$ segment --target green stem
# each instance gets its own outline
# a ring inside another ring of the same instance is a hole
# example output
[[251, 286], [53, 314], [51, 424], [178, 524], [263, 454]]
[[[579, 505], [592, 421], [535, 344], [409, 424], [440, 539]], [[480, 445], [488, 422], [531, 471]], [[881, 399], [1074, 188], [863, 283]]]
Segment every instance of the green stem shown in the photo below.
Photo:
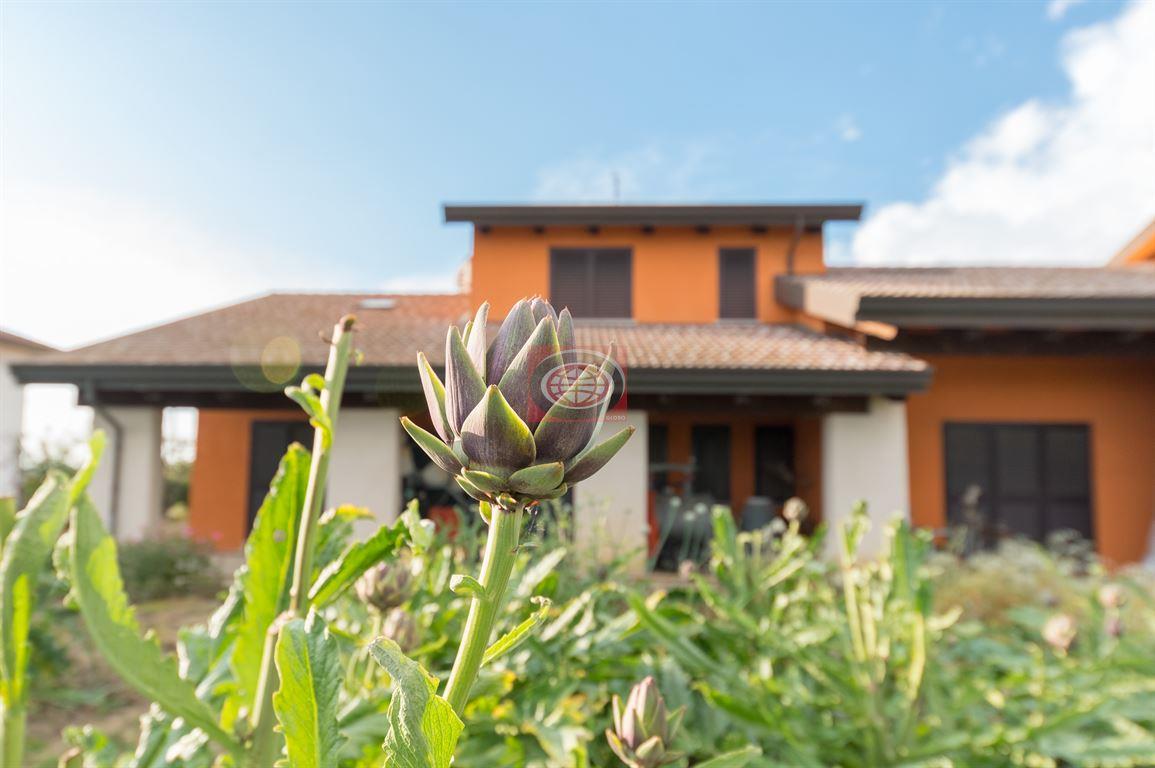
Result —
[[470, 692], [478, 674], [484, 654], [489, 644], [498, 610], [502, 604], [516, 556], [522, 520], [523, 507], [519, 505], [510, 511], [496, 506], [491, 509], [491, 522], [479, 580], [485, 593], [473, 599], [456, 659], [447, 682], [445, 698], [457, 714], [461, 716], [468, 701]]
[[26, 714], [23, 708], [5, 708], [0, 723], [0, 741], [2, 745], [3, 766], [23, 766]]
[[[325, 374], [325, 385], [320, 395], [321, 406], [327, 416], [330, 427], [328, 436], [319, 425], [315, 430], [310, 470], [304, 503], [297, 534], [288, 612], [291, 617], [300, 617], [308, 611], [308, 593], [311, 583], [318, 524], [323, 504], [332, 447], [352, 349], [354, 318], [349, 315], [342, 318], [335, 327]], [[273, 694], [279, 685], [275, 664], [275, 648], [278, 623], [272, 626], [266, 639], [252, 717], [253, 734], [247, 764], [253, 768], [267, 768], [276, 762], [275, 714], [272, 704]]]

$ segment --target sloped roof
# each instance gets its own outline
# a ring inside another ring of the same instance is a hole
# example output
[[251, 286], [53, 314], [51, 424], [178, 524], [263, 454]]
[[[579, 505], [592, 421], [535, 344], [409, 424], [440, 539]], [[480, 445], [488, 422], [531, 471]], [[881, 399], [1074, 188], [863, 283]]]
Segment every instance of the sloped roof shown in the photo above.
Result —
[[[415, 353], [423, 350], [435, 365], [442, 364], [446, 325], [465, 321], [471, 310], [467, 295], [273, 294], [70, 351], [48, 355], [16, 371], [26, 381], [73, 380], [99, 371], [122, 378], [132, 370], [149, 369], [140, 375], [180, 377], [182, 370], [258, 366], [269, 349], [297, 350], [303, 367], [321, 367], [327, 357], [327, 345], [322, 336], [342, 314], [357, 315], [356, 347], [363, 353], [362, 368], [399, 369], [403, 378], [377, 379], [379, 386], [410, 388], [416, 384]], [[730, 391], [725, 374], [735, 391], [761, 392], [806, 387], [811, 374], [838, 374], [850, 389], [898, 393], [924, 387], [931, 370], [924, 362], [901, 353], [866, 350], [855, 343], [796, 326], [739, 323], [691, 324], [577, 323], [578, 345], [602, 349], [614, 340], [631, 378], [652, 391]], [[690, 378], [671, 376], [672, 371], [686, 373]], [[385, 304], [391, 308], [366, 308], [367, 301], [373, 306]]]
[[976, 327], [987, 325], [1028, 328], [1071, 327], [1136, 329], [1155, 328], [1155, 270], [1096, 268], [965, 267], [961, 268], [835, 268], [823, 274], [779, 276], [776, 283], [778, 301], [845, 326], [862, 321], [876, 321], [900, 325]]
[[27, 338], [11, 332], [0, 329], [0, 344], [10, 345], [20, 347], [32, 351], [44, 352], [51, 351], [56, 351], [53, 347]]

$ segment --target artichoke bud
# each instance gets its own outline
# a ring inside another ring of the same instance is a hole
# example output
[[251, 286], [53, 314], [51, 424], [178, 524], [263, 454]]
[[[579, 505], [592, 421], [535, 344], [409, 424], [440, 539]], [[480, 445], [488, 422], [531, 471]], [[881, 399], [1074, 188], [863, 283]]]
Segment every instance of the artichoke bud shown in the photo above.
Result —
[[515, 303], [490, 343], [487, 337], [488, 303], [482, 305], [463, 331], [452, 325], [447, 332], [444, 384], [422, 354], [417, 355], [419, 372], [434, 432], [425, 429], [402, 417], [404, 428], [437, 465], [453, 476], [464, 492], [474, 499], [506, 508], [561, 497], [577, 481], [587, 479], [609, 462], [631, 436], [635, 428], [627, 427], [600, 443], [595, 442], [620, 379], [615, 382], [612, 349], [596, 365], [579, 359], [572, 318], [567, 309], [558, 314], [546, 300], [539, 297]]
[[612, 750], [628, 768], [656, 768], [676, 762], [683, 756], [669, 749], [679, 727], [684, 710], [680, 708], [672, 713], [668, 712], [663, 698], [653, 678], [648, 677], [632, 688], [624, 708], [619, 697], [614, 696], [613, 701], [614, 728], [606, 731], [607, 740]]
[[356, 583], [356, 591], [360, 600], [381, 613], [385, 613], [404, 604], [413, 594], [417, 585], [417, 565], [420, 561], [402, 558], [394, 561], [382, 562], [367, 570]]
[[381, 634], [397, 643], [403, 652], [408, 653], [417, 647], [419, 639], [417, 622], [411, 613], [401, 608], [394, 608], [388, 612], [382, 625]]

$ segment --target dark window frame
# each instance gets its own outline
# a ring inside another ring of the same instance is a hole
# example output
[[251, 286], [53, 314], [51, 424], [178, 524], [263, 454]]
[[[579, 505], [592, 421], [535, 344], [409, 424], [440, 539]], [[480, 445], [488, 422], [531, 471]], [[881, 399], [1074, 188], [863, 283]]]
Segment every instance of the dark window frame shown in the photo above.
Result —
[[[587, 319], [620, 320], [633, 318], [634, 310], [633, 292], [634, 278], [633, 248], [626, 246], [569, 247], [565, 246], [550, 247], [549, 260], [550, 301], [559, 309], [567, 305], [576, 317]], [[599, 257], [624, 257], [626, 264], [626, 288], [624, 297], [625, 313], [599, 311], [597, 305], [598, 286], [599, 280], [598, 271]], [[584, 296], [575, 301], [568, 297], [558, 295], [558, 260], [579, 260], [584, 261]]]
[[[753, 320], [758, 318], [757, 263], [757, 248], [752, 246], [725, 246], [718, 249], [718, 316], [720, 320]], [[749, 296], [742, 296], [736, 304], [734, 300], [736, 291], [733, 286], [728, 285], [728, 279], [735, 279], [739, 281], [739, 287], [748, 286]], [[728, 266], [727, 261], [736, 257], [741, 257], [749, 260], [748, 270], [744, 264], [739, 267], [743, 274], [736, 274], [732, 271], [736, 267]]]

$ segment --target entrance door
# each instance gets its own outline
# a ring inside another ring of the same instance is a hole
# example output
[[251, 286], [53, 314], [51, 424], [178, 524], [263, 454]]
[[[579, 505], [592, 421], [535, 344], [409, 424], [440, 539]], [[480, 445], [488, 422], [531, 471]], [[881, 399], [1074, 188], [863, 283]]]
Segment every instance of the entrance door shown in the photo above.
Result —
[[251, 446], [248, 507], [246, 531], [251, 530], [256, 515], [279, 466], [280, 460], [291, 443], [298, 442], [307, 447], [311, 448], [313, 437], [313, 429], [308, 422], [300, 420], [280, 420], [276, 421], [254, 421], [251, 430]]
[[986, 523], [1041, 541], [1057, 530], [1073, 530], [1090, 540], [1093, 536], [1089, 451], [1089, 429], [1086, 425], [994, 424], [949, 423], [944, 428], [948, 522], [964, 524], [972, 507]]
[[794, 451], [794, 429], [789, 426], [761, 426], [756, 428], [755, 437], [755, 495], [768, 498], [779, 508], [795, 494]]
[[729, 425], [696, 425], [692, 427], [691, 439], [694, 463], [693, 490], [695, 494], [709, 494], [715, 504], [729, 504], [731, 499], [730, 486], [730, 450], [731, 444], [730, 429]]

